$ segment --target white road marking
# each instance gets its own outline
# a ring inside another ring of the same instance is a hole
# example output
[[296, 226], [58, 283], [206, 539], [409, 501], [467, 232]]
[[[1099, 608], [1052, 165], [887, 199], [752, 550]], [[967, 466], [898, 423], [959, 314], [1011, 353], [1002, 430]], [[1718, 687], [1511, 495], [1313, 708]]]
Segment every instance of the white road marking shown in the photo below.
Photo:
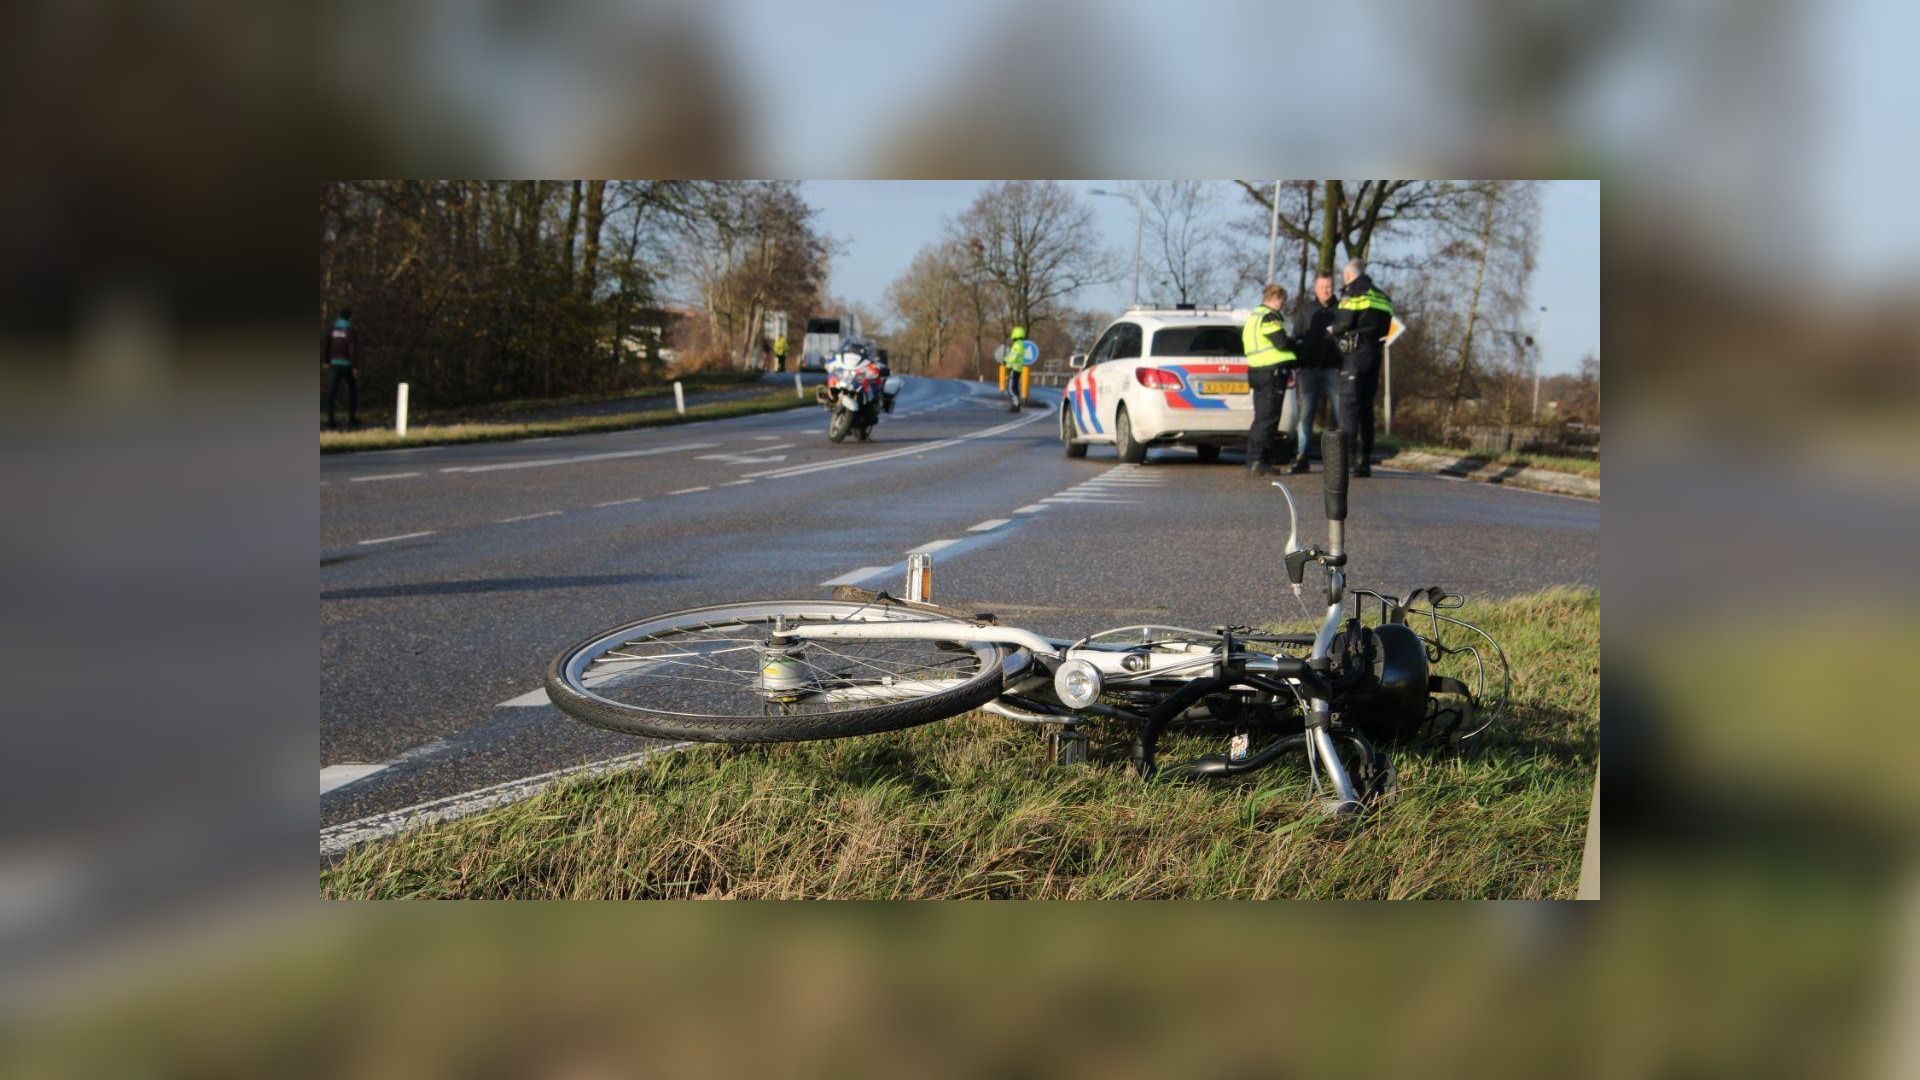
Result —
[[1051, 504], [1058, 503], [1081, 503], [1114, 505], [1123, 504], [1134, 504], [1139, 500], [1113, 497], [1064, 494], [1049, 497], [1041, 500], [1045, 503]]
[[669, 496], [695, 493], [710, 490], [710, 485], [698, 486], [675, 490], [668, 493]]
[[499, 784], [332, 826], [320, 831], [319, 852], [324, 858], [338, 855], [356, 845], [381, 839], [412, 827], [454, 820], [532, 797], [558, 782], [577, 776], [600, 775], [637, 764], [653, 756], [691, 747], [691, 742], [679, 742], [605, 760], [578, 765]]
[[515, 516], [503, 519], [497, 519], [496, 523], [505, 524], [561, 515], [562, 511], [558, 510], [551, 511], [541, 512]]
[[331, 790], [354, 782], [386, 768], [390, 763], [370, 764], [356, 763], [327, 766], [320, 769], [319, 776], [320, 785], [319, 793], [323, 795]]
[[593, 504], [593, 508], [603, 508], [642, 502], [647, 497], [633, 497], [630, 498], [606, 501]]
[[780, 436], [774, 435], [762, 435], [752, 437], [757, 441], [773, 441], [781, 437]]
[[443, 473], [481, 473], [583, 463], [648, 456], [698, 449], [712, 449], [720, 444], [702, 442], [634, 450], [616, 451], [557, 458], [551, 458], [477, 465], [442, 467], [439, 471]]
[[961, 541], [958, 539], [940, 539], [921, 544], [909, 549], [907, 554], [922, 553], [931, 553], [953, 545]]
[[968, 532], [983, 532], [993, 530], [1009, 523], [1010, 519], [1000, 518], [1002, 519], [990, 519], [969, 527]]
[[718, 461], [729, 464], [761, 464], [777, 462], [786, 460], [789, 455], [785, 454], [768, 454], [764, 455], [729, 453], [699, 455], [699, 460]]
[[545, 706], [551, 703], [546, 690], [544, 686], [497, 704], [495, 708], [511, 708]]
[[741, 479], [739, 480], [725, 482], [717, 486], [738, 486], [751, 484], [755, 482], [753, 479]]
[[988, 437], [1046, 418], [1045, 413], [1036, 415], [952, 438], [907, 446], [899, 449], [818, 463], [750, 473], [749, 477], [769, 477], [782, 479], [816, 472], [893, 459], [905, 456], [921, 454], [961, 444], [966, 441]]
[[421, 471], [406, 472], [349, 477], [349, 482], [359, 483], [416, 477], [421, 476]]
[[885, 566], [870, 566], [861, 568], [820, 583], [824, 587], [843, 585], [856, 585], [875, 577], [889, 573], [892, 569], [891, 565]]
[[435, 531], [428, 530], [379, 538], [364, 540], [357, 542], [363, 546], [392, 542], [435, 535]]
[[1017, 509], [1013, 512], [1016, 514], [1031, 514], [1041, 512], [1049, 507], [1043, 504], [1031, 504]]

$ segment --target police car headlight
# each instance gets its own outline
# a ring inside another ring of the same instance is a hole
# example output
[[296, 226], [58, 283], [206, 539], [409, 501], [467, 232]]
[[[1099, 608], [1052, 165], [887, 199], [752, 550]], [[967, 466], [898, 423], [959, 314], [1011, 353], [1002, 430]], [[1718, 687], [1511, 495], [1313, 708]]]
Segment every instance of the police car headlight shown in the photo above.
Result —
[[1103, 683], [1099, 670], [1086, 660], [1072, 659], [1065, 662], [1057, 669], [1054, 680], [1055, 691], [1060, 700], [1070, 708], [1081, 709], [1093, 704], [1102, 693]]

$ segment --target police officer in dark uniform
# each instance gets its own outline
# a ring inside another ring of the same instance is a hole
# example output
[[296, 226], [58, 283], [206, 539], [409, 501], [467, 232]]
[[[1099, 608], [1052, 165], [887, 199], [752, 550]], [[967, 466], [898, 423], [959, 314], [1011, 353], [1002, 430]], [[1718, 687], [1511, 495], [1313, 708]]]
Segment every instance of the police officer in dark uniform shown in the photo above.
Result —
[[1383, 358], [1384, 340], [1390, 330], [1394, 312], [1390, 298], [1373, 284], [1362, 261], [1350, 260], [1343, 268], [1345, 287], [1332, 330], [1342, 352], [1342, 367], [1336, 404], [1339, 428], [1352, 434], [1359, 446], [1353, 476], [1369, 477], [1374, 435], [1374, 403], [1379, 387]]

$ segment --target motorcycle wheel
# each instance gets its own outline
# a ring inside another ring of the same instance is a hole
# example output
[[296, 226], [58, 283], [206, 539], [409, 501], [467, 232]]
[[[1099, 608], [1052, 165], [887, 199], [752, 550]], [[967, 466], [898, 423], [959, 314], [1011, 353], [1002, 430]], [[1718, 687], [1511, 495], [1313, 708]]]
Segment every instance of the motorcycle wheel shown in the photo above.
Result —
[[852, 426], [852, 418], [849, 412], [842, 409], [834, 412], [830, 421], [828, 435], [831, 442], [838, 443], [843, 442]]

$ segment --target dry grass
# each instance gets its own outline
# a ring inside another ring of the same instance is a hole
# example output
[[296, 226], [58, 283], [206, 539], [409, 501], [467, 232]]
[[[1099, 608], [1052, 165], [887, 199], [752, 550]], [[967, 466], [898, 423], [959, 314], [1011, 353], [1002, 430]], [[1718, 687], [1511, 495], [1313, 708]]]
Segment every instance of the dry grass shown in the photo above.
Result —
[[1383, 442], [1383, 447], [1442, 455], [1465, 461], [1505, 466], [1516, 465], [1598, 478], [1601, 474], [1600, 460], [1517, 452], [1494, 453], [1483, 451], [1466, 451], [1439, 444], [1407, 443], [1394, 445]]
[[1344, 835], [1320, 819], [1298, 759], [1225, 784], [1141, 784], [1126, 766], [1130, 731], [1098, 727], [1090, 766], [1049, 767], [1032, 729], [980, 714], [896, 734], [770, 747], [714, 747], [666, 755], [625, 773], [557, 787], [529, 801], [350, 852], [322, 875], [327, 897], [1057, 897], [1565, 897], [1575, 888], [1598, 749], [1599, 595], [1556, 590], [1468, 609], [1507, 646], [1517, 677], [1515, 714], [1471, 750], [1396, 753], [1399, 786], [1358, 828]]

